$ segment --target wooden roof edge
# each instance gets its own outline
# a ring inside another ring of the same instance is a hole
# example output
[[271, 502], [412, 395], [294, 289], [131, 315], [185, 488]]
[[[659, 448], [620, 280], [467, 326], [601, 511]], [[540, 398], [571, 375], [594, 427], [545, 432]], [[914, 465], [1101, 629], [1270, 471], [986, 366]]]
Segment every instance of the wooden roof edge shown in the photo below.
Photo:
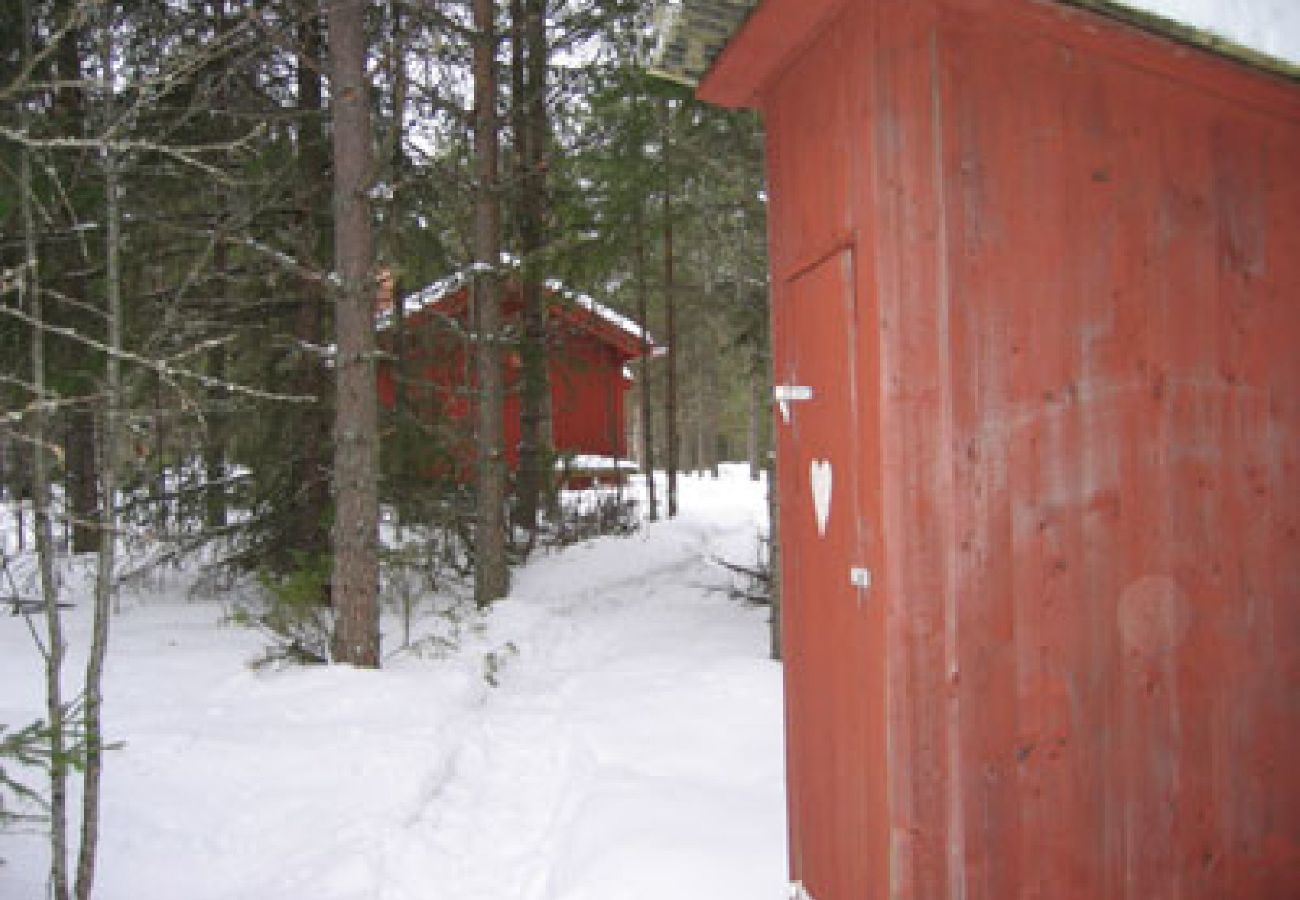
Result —
[[[751, 28], [762, 7], [780, 4], [783, 0], [660, 0], [656, 18], [657, 39], [648, 67], [652, 75], [699, 89], [703, 99], [726, 106], [745, 106], [753, 103], [753, 90], [743, 90], [736, 73], [728, 72], [726, 51], [743, 29], [747, 40], [773, 45], [770, 36], [761, 35], [762, 28]], [[1060, 5], [1084, 9], [1173, 41], [1293, 82], [1300, 82], [1300, 61], [1287, 60], [1248, 46], [1210, 30], [1128, 5], [1124, 0], [1050, 0]], [[814, 23], [813, 7], [833, 6], [821, 0], [805, 0], [798, 4], [808, 24]], [[767, 63], [774, 70], [781, 62], [773, 58]], [[793, 38], [788, 31], [781, 36], [788, 41]], [[746, 60], [752, 62], [756, 54], [749, 53]], [[752, 72], [748, 84], [753, 86]]]
[[1186, 23], [1150, 11], [1132, 7], [1118, 0], [1055, 0], [1062, 4], [1086, 9], [1169, 39], [1230, 59], [1253, 68], [1300, 82], [1300, 62], [1293, 62], [1244, 45], [1210, 30]]
[[[641, 327], [631, 319], [586, 295], [571, 289], [552, 279], [543, 284], [543, 289], [551, 300], [550, 310], [633, 358], [641, 357]], [[404, 299], [403, 308], [406, 321], [432, 312], [455, 317], [468, 309], [470, 282], [453, 277], [434, 282], [422, 289], [410, 293]], [[380, 333], [392, 328], [393, 312], [391, 308], [375, 313], [375, 327]], [[654, 356], [662, 345], [646, 330], [644, 339]], [[502, 282], [507, 291], [520, 288], [520, 281], [508, 275]]]

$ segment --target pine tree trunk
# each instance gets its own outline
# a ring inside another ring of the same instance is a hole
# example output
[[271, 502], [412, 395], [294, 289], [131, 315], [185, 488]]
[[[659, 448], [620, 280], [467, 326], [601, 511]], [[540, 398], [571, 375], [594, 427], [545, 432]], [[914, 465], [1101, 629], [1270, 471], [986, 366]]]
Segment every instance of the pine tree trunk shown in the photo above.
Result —
[[378, 575], [377, 406], [375, 370], [373, 240], [369, 191], [373, 170], [372, 132], [366, 72], [365, 0], [338, 0], [328, 7], [334, 175], [335, 257], [341, 288], [335, 312], [337, 392], [334, 442], [335, 522], [333, 533], [334, 566], [331, 584], [335, 621], [332, 652], [336, 662], [371, 668], [379, 666]]
[[[77, 900], [89, 900], [92, 893], [97, 859], [103, 766], [102, 685], [112, 601], [115, 591], [114, 571], [117, 530], [116, 499], [116, 458], [120, 437], [119, 412], [123, 387], [119, 354], [123, 346], [120, 250], [119, 165], [116, 151], [106, 145], [102, 150], [106, 204], [106, 282], [108, 346], [105, 375], [106, 400], [100, 442], [99, 549], [95, 581], [91, 644], [83, 684], [85, 762], [82, 779], [82, 817], [74, 894]], [[114, 3], [105, 3], [102, 36], [102, 64], [104, 72], [104, 132], [105, 136], [117, 125], [113, 99], [115, 44]]]
[[[386, 252], [381, 251], [380, 260], [384, 267], [378, 291], [386, 297], [392, 323], [392, 341], [390, 367], [394, 384], [393, 427], [389, 429], [396, 452], [392, 467], [397, 487], [392, 500], [394, 547], [401, 553], [405, 541], [404, 526], [409, 507], [408, 496], [418, 474], [413, 442], [407, 439], [407, 424], [411, 416], [407, 377], [408, 340], [404, 298], [406, 292], [402, 229], [391, 224], [386, 230]], [[408, 176], [404, 146], [409, 90], [407, 31], [403, 0], [389, 0], [389, 14], [391, 18], [390, 48], [387, 61], [388, 79], [392, 92], [392, 121], [389, 147], [391, 194], [386, 215], [389, 223], [400, 223], [405, 215], [404, 199]], [[402, 624], [402, 650], [411, 646], [414, 605], [412, 586], [406, 572], [399, 570], [397, 574]], [[380, 426], [379, 454], [383, 457], [385, 427]]]
[[155, 439], [153, 455], [157, 468], [151, 490], [154, 509], [155, 530], [161, 536], [166, 536], [170, 518], [170, 500], [168, 488], [167, 469], [170, 432], [166, 411], [165, 413], [161, 378], [154, 378], [154, 405]]
[[98, 550], [99, 538], [96, 523], [99, 517], [98, 499], [100, 494], [96, 461], [98, 457], [95, 438], [95, 416], [93, 410], [83, 404], [72, 407], [67, 418], [67, 429], [65, 442], [66, 470], [66, 487], [68, 494], [68, 514], [71, 518], [71, 548], [74, 553], [89, 553]]
[[[381, 436], [379, 444], [380, 459], [389, 461], [379, 471], [390, 473], [397, 489], [392, 495], [395, 535], [400, 548], [403, 520], [408, 510], [407, 495], [415, 474], [412, 441], [408, 440], [408, 423], [411, 407], [407, 379], [408, 341], [405, 305], [406, 281], [401, 223], [405, 214], [405, 197], [408, 181], [404, 144], [409, 93], [409, 77], [407, 67], [407, 29], [404, 0], [388, 0], [387, 6], [390, 19], [389, 46], [385, 63], [387, 79], [391, 92], [391, 124], [384, 150], [388, 158], [390, 193], [384, 216], [388, 224], [383, 230], [379, 250], [378, 309], [387, 309], [391, 317], [388, 371], [392, 374], [394, 394], [390, 428], [380, 424], [380, 436], [386, 432], [393, 436], [387, 447]], [[402, 646], [409, 645], [409, 634]]]
[[546, 200], [545, 157], [549, 128], [546, 101], [546, 76], [549, 52], [545, 32], [545, 0], [512, 0], [512, 15], [523, 18], [515, 23], [515, 123], [518, 163], [519, 200], [518, 205], [520, 249], [523, 260], [521, 279], [523, 332], [521, 346], [521, 440], [517, 495], [517, 524], [534, 532], [541, 495], [546, 488], [548, 451], [546, 426], [549, 392], [546, 313], [540, 255], [544, 245], [543, 225]]
[[[69, 409], [65, 442], [65, 464], [67, 511], [71, 527], [71, 546], [74, 553], [93, 553], [99, 547], [99, 536], [95, 524], [99, 515], [98, 502], [99, 495], [94, 411], [83, 403]], [[84, 27], [68, 27], [55, 49], [55, 69], [61, 86], [54, 92], [54, 118], [65, 134], [80, 137], [87, 132], [87, 105], [82, 84], [82, 40]], [[61, 287], [71, 296], [89, 301], [90, 291], [88, 280], [78, 270], [84, 271], [89, 261], [63, 258], [64, 265], [74, 273], [63, 277], [66, 284]], [[57, 0], [53, 6], [54, 30], [70, 24], [79, 14], [75, 0]], [[93, 368], [78, 365], [77, 370], [89, 383], [97, 379]], [[76, 215], [73, 211], [68, 227], [75, 225]]]
[[657, 488], [655, 478], [655, 460], [653, 434], [652, 379], [651, 359], [653, 350], [649, 340], [648, 288], [646, 283], [645, 238], [642, 201], [638, 197], [633, 204], [634, 256], [634, 277], [636, 289], [637, 309], [641, 327], [640, 387], [640, 403], [642, 454], [642, 465], [646, 481], [649, 520], [653, 522], [658, 520]]
[[[64, 714], [61, 676], [65, 650], [53, 562], [53, 539], [50, 515], [50, 481], [45, 407], [37, 406], [30, 415], [30, 437], [32, 449], [31, 491], [34, 515], [36, 554], [42, 600], [45, 608], [45, 648], [44, 652], [46, 716], [50, 729], [49, 748], [50, 756], [50, 868], [49, 887], [53, 900], [69, 900], [69, 881], [67, 867], [67, 790], [68, 768], [64, 743]], [[24, 270], [20, 284], [20, 303], [36, 323], [31, 330], [31, 383], [38, 402], [46, 397], [44, 314], [39, 273], [39, 259], [33, 210], [31, 150], [21, 149], [19, 196], [24, 235]], [[32, 0], [24, 0], [22, 14], [24, 62], [34, 56]], [[26, 105], [18, 99], [18, 118], [25, 128], [30, 119]]]
[[474, 321], [478, 396], [477, 437], [477, 514], [475, 536], [475, 602], [481, 609], [507, 594], [509, 578], [505, 549], [505, 525], [506, 473], [503, 446], [503, 417], [504, 395], [500, 342], [501, 322], [498, 269], [500, 262], [500, 201], [498, 181], [499, 134], [496, 108], [497, 90], [495, 67], [496, 33], [494, 0], [474, 0], [474, 43], [475, 147], [476, 191], [474, 225], [475, 275], [473, 285]]
[[[226, 527], [228, 521], [226, 471], [225, 459], [227, 422], [225, 409], [226, 393], [222, 388], [213, 386], [208, 392], [207, 430], [203, 446], [205, 479], [204, 484], [204, 525], [210, 529], [220, 529]], [[209, 351], [208, 364], [209, 375], [219, 381], [225, 382], [227, 366], [227, 350], [223, 344]], [[218, 271], [224, 270], [224, 253], [222, 245], [218, 244], [217, 250], [222, 264]]]
[[763, 419], [770, 414], [766, 399], [768, 395], [766, 373], [761, 349], [756, 343], [752, 350], [748, 434], [748, 460], [751, 481], [759, 481], [763, 467], [762, 452]]
[[666, 420], [666, 463], [668, 487], [668, 517], [676, 517], [678, 510], [678, 458], [679, 454], [676, 313], [673, 233], [671, 108], [669, 99], [662, 100], [663, 127], [664, 207], [663, 241], [664, 245], [664, 291], [666, 323], [667, 359], [665, 416]]
[[[330, 475], [327, 458], [332, 438], [328, 399], [332, 394], [326, 369], [313, 354], [303, 353], [298, 360], [293, 383], [294, 393], [319, 398], [317, 403], [303, 405], [288, 413], [295, 421], [285, 431], [292, 442], [289, 463], [290, 496], [280, 500], [288, 505], [284, 548], [274, 548], [280, 566], [288, 568], [305, 560], [308, 564], [329, 554], [331, 540], [327, 525], [331, 516]], [[320, 258], [329, 254], [323, 237], [329, 213], [322, 200], [318, 179], [331, 168], [325, 141], [323, 77], [320, 70], [323, 58], [323, 34], [319, 8], [313, 0], [299, 0], [298, 59], [296, 77], [298, 112], [298, 176], [302, 185], [298, 202], [298, 254], [316, 269], [329, 268]], [[325, 345], [327, 297], [319, 280], [302, 277], [294, 287], [299, 299], [293, 325], [295, 336], [307, 346]], [[327, 605], [331, 599], [322, 587], [321, 606]]]
[[[719, 465], [721, 450], [720, 444], [721, 438], [719, 423], [720, 385], [719, 360], [717, 353], [706, 353], [700, 358], [700, 378], [701, 384], [699, 393], [701, 442], [700, 468], [706, 470], [714, 480], [720, 477]], [[702, 330], [705, 335], [712, 334], [718, 326], [716, 322], [711, 321], [712, 317], [706, 316], [706, 327]]]

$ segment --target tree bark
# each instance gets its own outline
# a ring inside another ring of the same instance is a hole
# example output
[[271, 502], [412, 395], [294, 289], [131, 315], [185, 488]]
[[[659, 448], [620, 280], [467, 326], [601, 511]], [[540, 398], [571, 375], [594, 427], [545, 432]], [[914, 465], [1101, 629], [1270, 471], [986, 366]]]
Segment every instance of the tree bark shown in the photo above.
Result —
[[[287, 430], [292, 442], [289, 469], [290, 496], [281, 500], [288, 505], [284, 548], [274, 548], [278, 566], [285, 569], [326, 556], [330, 549], [330, 475], [326, 455], [332, 438], [328, 399], [332, 393], [325, 368], [315, 354], [303, 353], [297, 361], [293, 392], [319, 398], [319, 402], [293, 410], [294, 426]], [[299, 0], [298, 59], [296, 77], [299, 116], [298, 175], [300, 180], [298, 253], [314, 268], [329, 268], [321, 258], [328, 255], [326, 239], [328, 211], [322, 202], [318, 179], [330, 169], [330, 156], [325, 143], [322, 64], [323, 52], [322, 22], [315, 0]], [[293, 325], [294, 335], [308, 346], [325, 344], [327, 297], [320, 281], [303, 277], [295, 287], [299, 300]], [[331, 601], [323, 591], [319, 601], [323, 607]]]
[[515, 126], [518, 161], [518, 206], [520, 246], [523, 265], [521, 275], [523, 338], [521, 345], [521, 439], [519, 472], [517, 482], [517, 524], [535, 532], [540, 497], [546, 485], [548, 451], [546, 429], [549, 392], [545, 299], [539, 257], [545, 242], [543, 227], [546, 200], [545, 157], [549, 128], [546, 103], [546, 74], [549, 54], [545, 31], [546, 0], [511, 0], [512, 16], [523, 19], [514, 23], [514, 82]]
[[[90, 553], [98, 550], [99, 538], [95, 523], [99, 515], [98, 500], [99, 495], [94, 411], [87, 406], [75, 405], [69, 411], [65, 444], [67, 509], [71, 522], [71, 546], [74, 553]], [[87, 106], [82, 85], [81, 27], [68, 27], [55, 49], [55, 69], [60, 86], [54, 93], [54, 120], [64, 133], [80, 137], [87, 131]], [[75, 0], [59, 0], [54, 5], [54, 29], [60, 28], [78, 14]], [[72, 296], [89, 300], [88, 283], [81, 274], [67, 276], [68, 285], [63, 288]], [[76, 365], [81, 374], [93, 377], [91, 369]], [[74, 273], [85, 265], [67, 265]]]
[[328, 8], [334, 175], [335, 257], [341, 285], [335, 312], [337, 388], [334, 461], [336, 512], [333, 533], [334, 566], [331, 584], [335, 619], [333, 661], [372, 668], [379, 666], [377, 439], [377, 402], [375, 373], [373, 239], [369, 191], [373, 170], [372, 131], [366, 74], [365, 0], [337, 0]]
[[[100, 446], [99, 548], [95, 582], [91, 642], [83, 684], [83, 704], [85, 761], [82, 782], [82, 816], [74, 893], [77, 900], [89, 900], [92, 893], [96, 867], [100, 817], [100, 804], [103, 767], [102, 686], [112, 602], [116, 587], [114, 577], [117, 523], [116, 506], [116, 457], [120, 434], [119, 413], [123, 388], [119, 355], [123, 347], [120, 250], [119, 163], [116, 152], [105, 143], [102, 152], [104, 170], [106, 237], [107, 358], [105, 372], [105, 405]], [[104, 74], [104, 134], [108, 135], [117, 124], [114, 106], [115, 3], [105, 2], [101, 49]]]
[[[69, 900], [69, 881], [67, 867], [67, 788], [68, 768], [64, 743], [64, 714], [61, 679], [65, 649], [58, 600], [58, 588], [53, 569], [53, 535], [49, 513], [50, 483], [45, 409], [38, 405], [29, 418], [32, 456], [31, 490], [34, 516], [36, 553], [41, 594], [45, 609], [45, 645], [44, 652], [46, 716], [50, 727], [50, 889], [53, 900]], [[39, 271], [39, 259], [33, 208], [31, 150], [21, 148], [19, 198], [24, 235], [24, 270], [20, 284], [20, 303], [36, 323], [31, 332], [31, 381], [37, 402], [46, 398], [45, 334], [40, 325], [44, 318]], [[33, 56], [33, 20], [31, 0], [24, 0], [22, 10], [24, 63]], [[19, 98], [17, 114], [25, 129], [30, 119], [28, 108]], [[21, 510], [21, 494], [17, 503]]]
[[509, 578], [505, 549], [506, 468], [503, 447], [503, 413], [504, 399], [500, 344], [501, 318], [498, 270], [500, 263], [500, 199], [498, 182], [499, 140], [495, 54], [497, 41], [494, 0], [473, 0], [474, 33], [473, 60], [475, 108], [474, 124], [475, 186], [473, 303], [478, 396], [477, 437], [477, 513], [475, 535], [475, 602], [481, 609], [507, 594]]
[[[208, 529], [221, 529], [227, 525], [226, 442], [226, 391], [218, 386], [208, 388], [208, 404], [206, 428], [203, 444], [204, 466], [204, 523]], [[227, 370], [227, 350], [224, 344], [214, 347], [208, 354], [208, 373], [220, 382], [225, 382]], [[226, 252], [224, 241], [219, 241], [214, 250], [214, 267], [225, 284]]]
[[751, 481], [759, 481], [764, 466], [762, 455], [764, 418], [771, 415], [767, 399], [771, 395], [767, 385], [765, 357], [761, 346], [756, 342], [752, 348], [748, 435], [748, 460]]
[[636, 291], [637, 311], [641, 326], [640, 401], [642, 455], [642, 466], [646, 483], [649, 521], [658, 521], [657, 488], [655, 478], [655, 459], [653, 435], [652, 348], [649, 338], [649, 320], [647, 278], [645, 257], [646, 243], [642, 201], [639, 197], [634, 200], [632, 212], [634, 237], [634, 278]]
[[665, 98], [661, 107], [663, 120], [664, 208], [663, 239], [664, 247], [664, 289], [667, 351], [666, 362], [666, 399], [665, 403], [666, 433], [666, 462], [669, 518], [676, 517], [678, 510], [678, 466], [679, 452], [677, 374], [677, 349], [673, 225], [672, 193], [673, 189], [672, 170], [671, 101]]
[[94, 411], [86, 405], [72, 406], [67, 419], [67, 428], [65, 440], [66, 470], [66, 483], [68, 494], [68, 514], [71, 519], [71, 548], [74, 553], [91, 553], [99, 548], [99, 537], [96, 526], [100, 513], [98, 501], [100, 495]]
[[[719, 464], [721, 451], [721, 436], [719, 424], [719, 410], [721, 390], [718, 353], [705, 350], [699, 357], [699, 395], [698, 399], [701, 437], [699, 463], [701, 473], [707, 470], [711, 478], [720, 478]], [[703, 317], [704, 322], [702, 333], [712, 339], [720, 339], [721, 324], [706, 312]], [[712, 308], [712, 304], [706, 301], [706, 310]]]

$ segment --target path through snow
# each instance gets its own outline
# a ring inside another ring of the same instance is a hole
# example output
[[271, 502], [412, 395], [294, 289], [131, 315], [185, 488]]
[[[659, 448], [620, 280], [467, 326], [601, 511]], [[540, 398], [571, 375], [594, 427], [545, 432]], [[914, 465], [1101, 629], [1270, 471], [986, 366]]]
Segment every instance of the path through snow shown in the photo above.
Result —
[[[684, 484], [682, 516], [625, 539], [604, 539], [536, 560], [518, 572], [511, 597], [463, 635], [457, 652], [437, 659], [398, 656], [381, 673], [326, 667], [255, 673], [243, 667], [258, 639], [243, 629], [218, 626], [215, 605], [141, 594], [116, 621], [107, 713], [114, 737], [127, 743], [109, 760], [100, 900], [631, 900], [774, 900], [784, 896], [785, 866], [779, 666], [767, 660], [765, 615], [725, 596], [730, 577], [712, 558], [751, 559], [763, 513], [762, 491], [735, 473], [719, 482], [691, 479]], [[20, 619], [0, 618], [0, 721], [21, 722], [39, 713], [39, 672]], [[39, 898], [45, 863], [39, 836], [0, 834], [0, 898]]]

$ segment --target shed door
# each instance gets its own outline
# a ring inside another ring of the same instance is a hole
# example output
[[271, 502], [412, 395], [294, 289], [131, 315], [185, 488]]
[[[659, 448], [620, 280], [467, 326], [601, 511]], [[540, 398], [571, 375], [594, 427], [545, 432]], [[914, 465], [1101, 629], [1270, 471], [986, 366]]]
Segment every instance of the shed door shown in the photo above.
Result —
[[861, 415], [857, 358], [858, 328], [852, 248], [844, 248], [789, 281], [777, 309], [777, 383], [791, 386], [784, 392], [812, 396], [778, 404], [784, 580], [784, 654], [786, 662], [788, 778], [792, 874], [814, 898], [869, 898], [886, 883], [885, 860], [871, 852], [884, 819], [879, 791], [883, 722], [878, 720], [883, 702], [879, 643], [871, 640], [871, 627], [879, 631], [880, 616], [870, 614], [874, 589], [853, 584], [853, 570], [867, 578], [859, 464], [861, 441], [875, 439], [860, 432], [864, 422], [874, 427], [875, 415]]

